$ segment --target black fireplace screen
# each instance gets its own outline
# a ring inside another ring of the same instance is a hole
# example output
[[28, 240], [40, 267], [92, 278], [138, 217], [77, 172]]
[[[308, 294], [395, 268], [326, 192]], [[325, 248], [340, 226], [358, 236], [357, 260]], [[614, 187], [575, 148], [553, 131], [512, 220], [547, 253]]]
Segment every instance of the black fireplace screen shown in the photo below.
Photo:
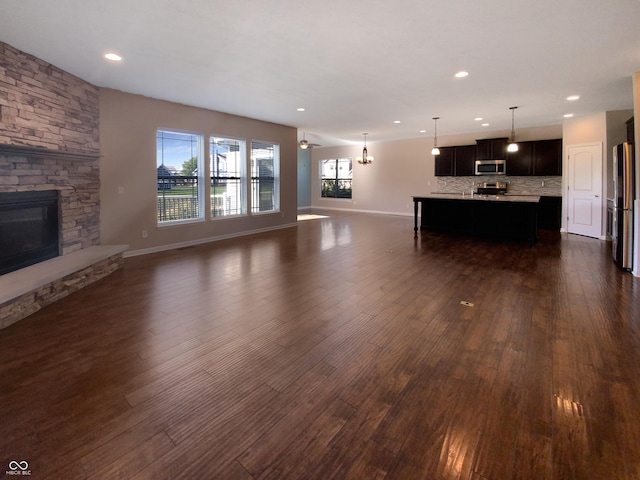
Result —
[[59, 255], [59, 209], [58, 190], [51, 191], [13, 192], [0, 192], [0, 275], [55, 257]]

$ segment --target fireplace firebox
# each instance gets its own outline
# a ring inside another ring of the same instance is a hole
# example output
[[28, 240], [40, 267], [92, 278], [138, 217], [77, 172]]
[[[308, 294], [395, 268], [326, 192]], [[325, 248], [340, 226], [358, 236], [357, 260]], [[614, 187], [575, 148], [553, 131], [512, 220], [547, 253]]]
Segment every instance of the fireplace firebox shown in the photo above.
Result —
[[59, 242], [59, 194], [56, 189], [46, 191], [12, 192], [0, 192], [0, 275], [58, 256], [60, 251]]

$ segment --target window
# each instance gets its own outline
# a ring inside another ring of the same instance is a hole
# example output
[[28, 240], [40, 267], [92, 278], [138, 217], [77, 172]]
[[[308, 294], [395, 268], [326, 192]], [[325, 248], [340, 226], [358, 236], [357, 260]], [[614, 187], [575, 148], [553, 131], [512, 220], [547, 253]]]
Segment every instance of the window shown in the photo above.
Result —
[[226, 216], [246, 214], [246, 185], [245, 164], [246, 152], [245, 141], [235, 139], [216, 137], [210, 137], [210, 163], [211, 181], [210, 185], [211, 213], [212, 218]]
[[321, 196], [332, 198], [352, 198], [352, 159], [348, 158], [342, 158], [340, 159], [321, 160], [320, 164], [321, 172]]
[[266, 212], [273, 212], [279, 210], [279, 145], [268, 143], [252, 141], [251, 146], [251, 213]]
[[159, 223], [190, 220], [203, 218], [203, 201], [202, 188], [203, 182], [198, 181], [204, 170], [202, 160], [202, 148], [203, 138], [202, 134], [163, 130], [157, 130], [157, 219]]

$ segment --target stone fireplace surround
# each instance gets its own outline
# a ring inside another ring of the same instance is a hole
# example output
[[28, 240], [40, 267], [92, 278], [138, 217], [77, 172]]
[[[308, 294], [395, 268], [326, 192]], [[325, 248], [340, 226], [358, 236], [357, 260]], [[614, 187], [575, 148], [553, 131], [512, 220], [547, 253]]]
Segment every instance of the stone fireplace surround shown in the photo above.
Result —
[[82, 287], [107, 275], [122, 266], [125, 246], [99, 246], [99, 239], [99, 154], [79, 154], [28, 146], [0, 144], [0, 187], [6, 192], [17, 191], [22, 192], [58, 189], [60, 198], [60, 256], [35, 265], [0, 276], [0, 329], [5, 327]]

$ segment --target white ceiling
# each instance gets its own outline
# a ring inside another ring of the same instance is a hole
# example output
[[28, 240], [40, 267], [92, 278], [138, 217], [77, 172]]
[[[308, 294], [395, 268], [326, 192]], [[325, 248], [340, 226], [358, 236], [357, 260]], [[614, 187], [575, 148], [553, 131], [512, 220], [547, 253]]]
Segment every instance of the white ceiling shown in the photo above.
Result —
[[[438, 135], [511, 129], [511, 106], [518, 106], [515, 117], [516, 128], [562, 124], [564, 113], [582, 114], [632, 108], [632, 74], [640, 69], [640, 0], [192, 0], [188, 2], [161, 0], [1, 0], [0, 5], [0, 40], [53, 64], [96, 85], [297, 127], [307, 140], [327, 146], [362, 142], [362, 132], [369, 132], [368, 142], [433, 135], [433, 116], [439, 116]], [[125, 59], [118, 65], [102, 59], [106, 51], [117, 51]], [[453, 78], [459, 69], [471, 72], [466, 79]], [[571, 93], [582, 96], [576, 103], [564, 100]], [[491, 126], [482, 128], [475, 117], [483, 117]]]

